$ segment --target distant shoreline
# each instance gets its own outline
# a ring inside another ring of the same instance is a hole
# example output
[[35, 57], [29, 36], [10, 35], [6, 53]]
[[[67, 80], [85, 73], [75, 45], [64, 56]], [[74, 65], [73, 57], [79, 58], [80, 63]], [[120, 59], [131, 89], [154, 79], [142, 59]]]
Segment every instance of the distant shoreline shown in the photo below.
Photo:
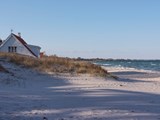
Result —
[[160, 61], [160, 59], [120, 59], [106, 58], [107, 59], [103, 58], [79, 58], [81, 57], [77, 58], [78, 60], [89, 61], [93, 62], [96, 61]]

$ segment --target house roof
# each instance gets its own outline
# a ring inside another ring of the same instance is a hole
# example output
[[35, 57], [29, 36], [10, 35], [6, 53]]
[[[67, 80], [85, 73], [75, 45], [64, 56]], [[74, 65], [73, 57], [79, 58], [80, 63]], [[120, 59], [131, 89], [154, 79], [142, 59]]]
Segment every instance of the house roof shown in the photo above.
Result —
[[27, 44], [24, 39], [12, 33], [13, 36], [27, 48], [25, 49], [28, 49], [33, 56], [37, 57], [39, 56], [36, 56], [32, 50], [27, 46]]

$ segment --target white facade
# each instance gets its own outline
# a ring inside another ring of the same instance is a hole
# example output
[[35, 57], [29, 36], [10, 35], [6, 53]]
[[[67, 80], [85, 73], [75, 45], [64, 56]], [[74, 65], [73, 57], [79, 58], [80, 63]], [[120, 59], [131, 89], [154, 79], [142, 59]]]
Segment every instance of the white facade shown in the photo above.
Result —
[[32, 45], [27, 44], [28, 48], [30, 48], [36, 56], [40, 57], [40, 49], [42, 49], [38, 46]]
[[22, 38], [13, 34], [12, 34], [4, 41], [3, 42], [0, 47], [0, 51], [3, 52], [14, 52], [19, 54], [26, 55], [34, 57], [40, 57], [40, 50], [41, 48], [37, 46], [32, 45], [28, 45]]

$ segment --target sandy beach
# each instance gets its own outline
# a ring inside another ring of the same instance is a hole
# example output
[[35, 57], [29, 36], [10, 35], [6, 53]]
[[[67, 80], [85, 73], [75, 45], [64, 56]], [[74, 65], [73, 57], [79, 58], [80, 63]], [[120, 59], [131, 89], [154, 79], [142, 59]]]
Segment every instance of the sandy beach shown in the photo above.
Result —
[[49, 120], [160, 120], [160, 73], [151, 71], [140, 70], [125, 68], [126, 69], [110, 67], [104, 68], [113, 74], [118, 76], [120, 78], [116, 80], [109, 78], [92, 77], [88, 75], [67, 75], [58, 76], [51, 74], [47, 74], [39, 73], [30, 69], [27, 69], [21, 66], [17, 66], [13, 64], [9, 63], [5, 61], [0, 61], [1, 64], [11, 72], [9, 73], [0, 73], [1, 78], [0, 81], [0, 120], [41, 120], [45, 117]]

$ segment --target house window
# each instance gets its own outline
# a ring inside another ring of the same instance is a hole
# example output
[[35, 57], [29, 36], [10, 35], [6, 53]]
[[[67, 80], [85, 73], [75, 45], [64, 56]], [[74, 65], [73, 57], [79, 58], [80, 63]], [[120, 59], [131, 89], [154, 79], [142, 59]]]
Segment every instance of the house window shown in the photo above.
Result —
[[9, 46], [8, 48], [8, 52], [12, 52], [16, 53], [17, 51], [17, 47], [13, 46]]

